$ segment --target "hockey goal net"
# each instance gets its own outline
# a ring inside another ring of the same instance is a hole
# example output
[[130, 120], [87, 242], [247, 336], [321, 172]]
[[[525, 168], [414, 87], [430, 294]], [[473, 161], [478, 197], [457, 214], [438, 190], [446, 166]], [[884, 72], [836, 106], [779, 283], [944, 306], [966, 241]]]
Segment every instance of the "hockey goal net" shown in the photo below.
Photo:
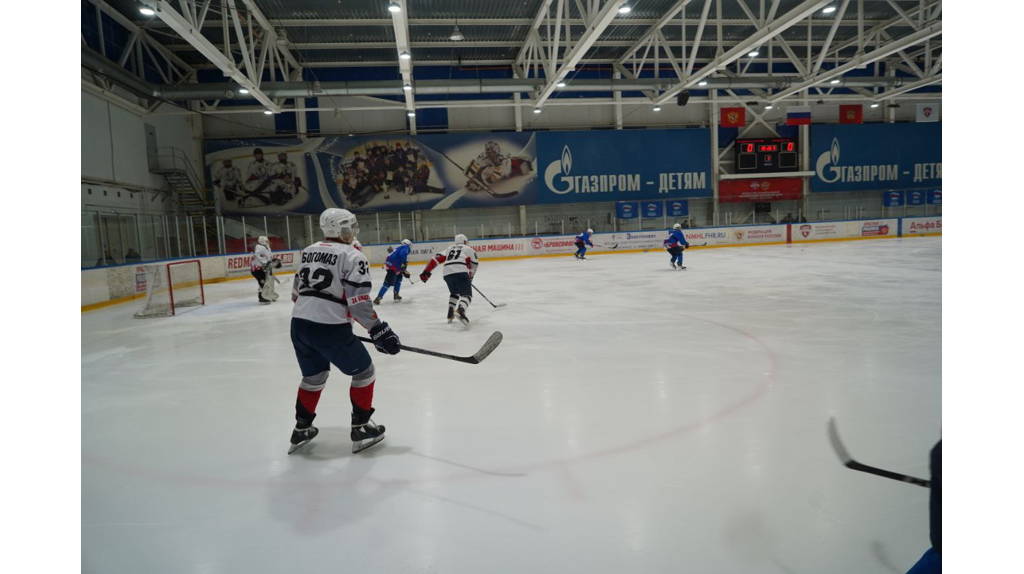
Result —
[[172, 316], [182, 309], [206, 304], [200, 263], [197, 259], [167, 263], [144, 265], [146, 278], [146, 302], [144, 307], [134, 315], [138, 318]]

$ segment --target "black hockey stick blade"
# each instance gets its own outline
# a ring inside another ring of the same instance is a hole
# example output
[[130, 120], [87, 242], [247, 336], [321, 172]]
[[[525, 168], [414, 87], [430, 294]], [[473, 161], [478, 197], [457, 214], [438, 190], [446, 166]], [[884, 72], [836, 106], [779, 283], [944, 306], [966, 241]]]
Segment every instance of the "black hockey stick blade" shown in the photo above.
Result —
[[[400, 348], [405, 351], [471, 364], [478, 364], [488, 357], [498, 346], [501, 342], [503, 337], [501, 332], [496, 331], [492, 334], [481, 348], [474, 355], [466, 357], [453, 355], [404, 345], [400, 345]], [[364, 337], [358, 336], [357, 339], [369, 343], [373, 343], [372, 339]]]
[[829, 438], [833, 448], [843, 465], [851, 469], [895, 480], [928, 488], [930, 488], [930, 481], [862, 464], [851, 457], [839, 437], [836, 425], [835, 417], [829, 419], [828, 428]]
[[474, 285], [472, 285], [473, 289], [477, 291], [485, 300], [495, 308], [501, 308], [506, 306], [508, 304], [504, 303], [495, 304], [488, 298]]

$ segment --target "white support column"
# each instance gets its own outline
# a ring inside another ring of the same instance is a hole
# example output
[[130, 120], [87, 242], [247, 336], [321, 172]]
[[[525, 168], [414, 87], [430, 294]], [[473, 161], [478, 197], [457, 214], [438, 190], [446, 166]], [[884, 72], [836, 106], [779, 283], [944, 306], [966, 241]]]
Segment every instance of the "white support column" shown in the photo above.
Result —
[[717, 94], [718, 90], [710, 90], [711, 102], [709, 106], [709, 123], [711, 131], [711, 156], [712, 160], [710, 181], [713, 193], [712, 198], [713, 203], [712, 207], [713, 219], [713, 224], [718, 225], [719, 209], [719, 139], [718, 135], [719, 121], [719, 111], [717, 101]]

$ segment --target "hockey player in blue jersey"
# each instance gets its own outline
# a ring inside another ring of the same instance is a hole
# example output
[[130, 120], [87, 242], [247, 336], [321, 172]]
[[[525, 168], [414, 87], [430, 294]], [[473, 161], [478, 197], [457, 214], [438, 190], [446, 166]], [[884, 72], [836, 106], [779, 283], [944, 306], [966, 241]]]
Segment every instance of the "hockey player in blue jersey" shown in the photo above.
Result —
[[673, 269], [684, 270], [687, 268], [683, 265], [683, 249], [690, 247], [683, 233], [681, 225], [677, 223], [673, 227], [673, 229], [668, 238], [664, 241], [664, 245], [671, 256], [671, 265]]
[[586, 231], [576, 236], [575, 240], [575, 244], [577, 248], [577, 252], [573, 255], [578, 259], [585, 260], [586, 246], [593, 247], [594, 246], [589, 237], [593, 234], [593, 230], [588, 228]]
[[410, 276], [407, 270], [407, 261], [411, 248], [412, 243], [409, 239], [404, 239], [399, 247], [393, 250], [388, 256], [385, 263], [386, 275], [377, 297], [373, 300], [374, 304], [380, 304], [383, 297], [391, 286], [394, 285], [394, 300], [399, 303], [402, 299], [399, 293], [403, 277], [408, 278]]

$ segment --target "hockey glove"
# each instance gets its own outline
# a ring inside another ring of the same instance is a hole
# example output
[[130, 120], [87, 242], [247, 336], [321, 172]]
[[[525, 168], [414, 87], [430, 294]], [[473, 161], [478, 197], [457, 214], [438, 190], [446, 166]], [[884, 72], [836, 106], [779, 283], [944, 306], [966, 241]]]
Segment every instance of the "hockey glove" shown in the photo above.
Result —
[[276, 257], [272, 259], [273, 268], [278, 269], [282, 267], [282, 263], [280, 258]]
[[411, 279], [411, 275], [408, 271], [404, 271], [404, 269], [401, 274], [407, 279]]
[[428, 272], [424, 272], [419, 275], [421, 282], [426, 283], [432, 274]]
[[400, 353], [400, 340], [397, 334], [393, 332], [386, 322], [381, 322], [370, 330], [370, 334], [376, 348], [380, 352], [392, 355]]

